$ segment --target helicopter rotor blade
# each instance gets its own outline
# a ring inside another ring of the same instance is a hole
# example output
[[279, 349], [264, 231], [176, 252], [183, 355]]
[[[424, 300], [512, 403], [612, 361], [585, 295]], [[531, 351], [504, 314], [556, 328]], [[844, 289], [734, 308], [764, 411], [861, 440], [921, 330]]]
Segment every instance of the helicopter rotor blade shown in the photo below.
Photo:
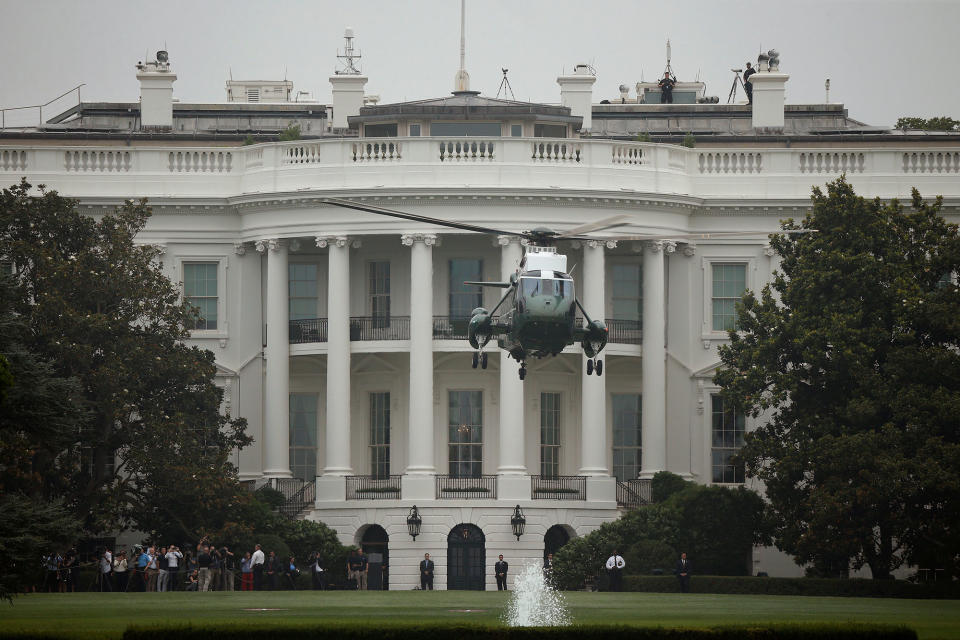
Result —
[[571, 237], [602, 230], [625, 225], [629, 223], [631, 217], [627, 215], [618, 215], [575, 227], [557, 235], [552, 237], [554, 240], [567, 239]]
[[480, 233], [496, 235], [510, 235], [528, 239], [532, 239], [532, 235], [520, 232], [509, 231], [456, 222], [452, 222], [426, 216], [402, 212], [372, 205], [362, 204], [353, 201], [335, 198], [325, 198], [323, 203], [370, 213], [404, 219]]
[[[811, 233], [819, 231], [814, 229], [799, 229], [797, 230], [755, 231], [714, 231], [695, 233], [665, 234], [649, 234], [612, 237], [607, 239], [618, 241], [669, 240], [685, 241], [694, 240], [706, 240], [718, 238], [750, 238], [777, 235], [785, 235]], [[592, 239], [590, 238], [574, 238], [578, 239]]]
[[476, 281], [464, 281], [463, 284], [466, 285], [471, 285], [488, 287], [503, 288], [509, 288], [514, 285], [509, 282], [498, 282]]

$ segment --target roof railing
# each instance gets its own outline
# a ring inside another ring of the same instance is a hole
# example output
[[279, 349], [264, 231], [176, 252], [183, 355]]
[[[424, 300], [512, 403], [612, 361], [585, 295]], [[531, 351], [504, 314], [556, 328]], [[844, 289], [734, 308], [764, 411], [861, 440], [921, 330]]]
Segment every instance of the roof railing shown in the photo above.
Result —
[[39, 124], [42, 128], [43, 123], [42, 108], [48, 106], [75, 91], [77, 94], [77, 101], [78, 107], [81, 103], [80, 94], [80, 88], [86, 85], [81, 83], [56, 97], [43, 104], [4, 108], [0, 109], [0, 129], [6, 129], [5, 119], [6, 112], [30, 109], [39, 109]]

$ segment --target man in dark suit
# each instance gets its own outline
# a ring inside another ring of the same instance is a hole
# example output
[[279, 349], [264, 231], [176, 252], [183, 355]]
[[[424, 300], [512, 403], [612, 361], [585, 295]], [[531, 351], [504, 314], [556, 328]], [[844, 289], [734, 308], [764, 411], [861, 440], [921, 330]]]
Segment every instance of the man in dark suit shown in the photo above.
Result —
[[503, 590], [507, 590], [507, 583], [508, 563], [504, 561], [504, 557], [501, 553], [499, 556], [499, 561], [495, 563], [495, 574], [498, 591]]
[[682, 593], [688, 593], [691, 569], [690, 562], [687, 558], [687, 553], [682, 553], [675, 570], [675, 574], [678, 578], [680, 585], [680, 589]]
[[430, 558], [430, 554], [426, 553], [424, 556], [424, 560], [420, 562], [421, 584], [421, 590], [433, 590], [434, 563]]

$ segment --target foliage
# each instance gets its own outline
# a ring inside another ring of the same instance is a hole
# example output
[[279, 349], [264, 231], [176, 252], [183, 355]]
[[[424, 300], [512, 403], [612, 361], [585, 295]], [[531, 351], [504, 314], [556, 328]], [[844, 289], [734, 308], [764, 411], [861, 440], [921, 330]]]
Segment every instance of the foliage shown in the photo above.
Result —
[[252, 135], [248, 134], [244, 140], [243, 141], [243, 146], [249, 146], [255, 144], [256, 142]]
[[902, 129], [946, 131], [960, 131], [960, 121], [952, 119], [951, 117], [943, 116], [926, 119], [917, 117], [902, 117], [897, 120], [895, 127], [898, 129]]
[[694, 148], [696, 145], [696, 141], [695, 137], [691, 132], [687, 132], [682, 141], [681, 145], [688, 148]]
[[765, 421], [749, 435], [741, 455], [749, 474], [764, 481], [777, 547], [795, 556], [798, 563], [812, 563], [819, 574], [844, 574], [851, 559], [856, 567], [869, 564], [874, 578], [885, 578], [905, 560], [932, 562], [956, 576], [960, 567], [960, 302], [960, 289], [940, 276], [960, 271], [960, 235], [940, 214], [941, 200], [926, 204], [914, 189], [910, 212], [896, 201], [863, 200], [843, 178], [827, 185], [827, 193], [813, 189], [813, 208], [799, 226], [788, 220], [786, 228], [817, 229], [816, 233], [775, 236], [770, 243], [781, 259], [781, 270], [759, 296], [747, 291], [738, 310], [739, 331], [730, 333], [730, 344], [719, 349], [723, 366], [715, 377], [729, 405]]
[[[902, 580], [836, 579], [810, 578], [789, 578], [703, 575], [696, 574], [691, 577], [690, 588], [692, 593], [730, 594], [784, 596], [848, 597], [859, 598], [960, 599], [960, 584], [954, 581], [918, 584]], [[676, 576], [652, 576], [634, 575], [623, 577], [623, 589], [628, 592], [671, 593], [680, 591]]]
[[652, 141], [651, 137], [649, 132], [639, 132], [636, 137], [636, 142], [646, 142], [648, 143]]
[[0, 599], [10, 600], [13, 594], [24, 590], [26, 586], [36, 584], [41, 570], [41, 559], [51, 552], [64, 550], [76, 537], [79, 531], [79, 521], [58, 501], [39, 501], [19, 493], [0, 493], [0, 583]]
[[282, 142], [285, 141], [293, 141], [301, 139], [301, 126], [292, 122], [278, 135], [278, 140]]
[[31, 433], [32, 450], [23, 452], [41, 470], [34, 490], [48, 496], [63, 496], [67, 507], [82, 520], [88, 534], [131, 526], [177, 539], [196, 539], [200, 531], [219, 529], [242, 494], [229, 453], [251, 442], [244, 432], [245, 422], [220, 415], [222, 391], [213, 383], [216, 371], [212, 352], [183, 344], [195, 312], [181, 301], [179, 288], [164, 275], [157, 248], [133, 242], [151, 215], [145, 202], [130, 202], [96, 220], [78, 213], [75, 202], [43, 189], [34, 197], [26, 180], [0, 194], [0, 254], [16, 266], [15, 283], [9, 304], [24, 323], [23, 346], [50, 364], [47, 380], [76, 380], [77, 392], [69, 398], [83, 414], [77, 426], [76, 416], [61, 403], [32, 409], [56, 413], [56, 418], [37, 422], [48, 434]]
[[[747, 561], [752, 545], [767, 542], [763, 500], [755, 493], [744, 488], [710, 487], [679, 481], [686, 486], [663, 502], [644, 506], [628, 512], [618, 520], [604, 524], [590, 534], [570, 541], [559, 550], [554, 559], [554, 579], [561, 589], [581, 589], [587, 581], [600, 577], [606, 559], [617, 549], [626, 563], [625, 574], [649, 574], [655, 572], [672, 572], [681, 551], [688, 553], [695, 572], [705, 572], [743, 575], [750, 570]], [[665, 474], [657, 481], [660, 486], [677, 485], [677, 481]]]
[[283, 626], [260, 624], [226, 628], [211, 625], [160, 627], [131, 627], [124, 635], [124, 640], [163, 640], [172, 636], [188, 640], [271, 640], [276, 639], [305, 640], [394, 640], [414, 638], [430, 638], [434, 640], [518, 640], [529, 639], [579, 640], [787, 640], [917, 640], [916, 632], [903, 626], [857, 625], [774, 625], [742, 627], [664, 629], [660, 627], [646, 627], [602, 625], [575, 625], [564, 627], [510, 627], [499, 625], [426, 623], [393, 623], [375, 626], [365, 623], [306, 626], [289, 623]]
[[662, 502], [674, 494], [686, 488], [690, 483], [678, 475], [667, 471], [660, 471], [655, 474], [651, 480], [651, 494], [653, 503]]

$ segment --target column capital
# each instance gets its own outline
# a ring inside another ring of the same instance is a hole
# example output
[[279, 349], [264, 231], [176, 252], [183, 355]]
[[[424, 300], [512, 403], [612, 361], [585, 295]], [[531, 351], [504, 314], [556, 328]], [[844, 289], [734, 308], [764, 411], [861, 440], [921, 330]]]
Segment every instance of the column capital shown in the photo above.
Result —
[[769, 243], [765, 245], [764, 244], [763, 251], [764, 256], [769, 257], [773, 257], [775, 254], [775, 250]]
[[661, 240], [651, 240], [646, 243], [645, 248], [644, 246], [645, 251], [649, 251], [653, 254], [657, 254], [663, 251], [665, 242]]
[[601, 248], [605, 248], [611, 250], [616, 248], [618, 244], [616, 240], [610, 240], [590, 239], [585, 242], [586, 246], [594, 249]]
[[239, 256], [245, 255], [247, 250], [246, 245], [242, 242], [234, 242], [234, 248], [235, 254]]
[[688, 257], [692, 257], [695, 255], [697, 246], [696, 243], [686, 243], [683, 248], [683, 252], [684, 256]]
[[362, 245], [361, 239], [351, 238], [345, 235], [317, 235], [314, 239], [317, 247], [322, 249], [331, 246], [335, 246], [339, 248], [343, 248], [349, 246], [353, 248], [360, 248]]
[[438, 244], [438, 237], [436, 234], [422, 233], [401, 234], [401, 245], [410, 247], [417, 242], [421, 242], [426, 246], [431, 247]]
[[504, 247], [514, 243], [520, 244], [524, 238], [518, 236], [503, 234], [495, 237], [493, 241], [494, 246]]
[[675, 252], [677, 247], [677, 242], [673, 241], [664, 241], [664, 250], [665, 254], [671, 254]]
[[271, 239], [263, 239], [255, 241], [255, 248], [259, 253], [263, 253], [267, 251], [275, 252], [286, 246], [286, 241], [279, 239], [273, 238]]

